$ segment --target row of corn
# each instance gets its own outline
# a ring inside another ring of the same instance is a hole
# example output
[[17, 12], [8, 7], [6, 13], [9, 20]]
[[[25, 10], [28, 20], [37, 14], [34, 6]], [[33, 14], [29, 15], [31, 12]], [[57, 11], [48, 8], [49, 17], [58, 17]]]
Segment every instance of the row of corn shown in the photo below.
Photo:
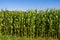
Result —
[[47, 36], [56, 36], [60, 35], [60, 10], [53, 9], [47, 10], [49, 9], [45, 10], [39, 10], [41, 11], [34, 10], [20, 11], [15, 11], [1, 10], [0, 13], [0, 33], [3, 35], [14, 35], [22, 37], [24, 36], [29, 37], [34, 37]]

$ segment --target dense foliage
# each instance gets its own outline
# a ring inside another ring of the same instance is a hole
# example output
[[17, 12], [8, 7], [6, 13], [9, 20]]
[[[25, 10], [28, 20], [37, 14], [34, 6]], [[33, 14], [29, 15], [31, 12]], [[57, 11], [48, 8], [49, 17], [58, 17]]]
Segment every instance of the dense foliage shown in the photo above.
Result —
[[4, 10], [6, 11], [2, 10], [0, 12], [0, 33], [3, 35], [14, 35], [22, 37], [25, 36], [29, 37], [33, 37], [46, 36], [46, 35], [49, 36], [53, 36], [60, 35], [60, 10], [52, 9], [48, 10], [43, 10], [45, 11], [41, 10], [39, 11], [35, 10], [21, 11], [12, 11]]

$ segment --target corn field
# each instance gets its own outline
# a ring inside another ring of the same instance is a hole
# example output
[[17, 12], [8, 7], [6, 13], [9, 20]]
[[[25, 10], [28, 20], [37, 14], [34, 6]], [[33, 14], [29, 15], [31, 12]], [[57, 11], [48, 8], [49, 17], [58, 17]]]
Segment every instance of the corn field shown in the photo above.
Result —
[[0, 34], [3, 35], [13, 35], [21, 37], [25, 37], [29, 38], [30, 37], [34, 38], [39, 37], [56, 37], [60, 40], [59, 37], [60, 39], [60, 10], [53, 9], [47, 10], [49, 9], [45, 10], [41, 10], [37, 11], [36, 9], [34, 10], [20, 11], [16, 11], [2, 10], [0, 12]]

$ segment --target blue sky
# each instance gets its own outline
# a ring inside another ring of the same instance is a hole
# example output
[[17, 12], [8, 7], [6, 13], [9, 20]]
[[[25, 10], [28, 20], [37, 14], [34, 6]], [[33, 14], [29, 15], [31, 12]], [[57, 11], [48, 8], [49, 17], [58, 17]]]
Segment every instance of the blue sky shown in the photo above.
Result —
[[60, 0], [0, 0], [0, 9], [4, 9], [7, 8], [9, 10], [16, 10], [14, 9], [23, 10], [32, 9], [36, 9], [37, 7], [38, 11], [40, 9], [53, 8], [60, 9]]

